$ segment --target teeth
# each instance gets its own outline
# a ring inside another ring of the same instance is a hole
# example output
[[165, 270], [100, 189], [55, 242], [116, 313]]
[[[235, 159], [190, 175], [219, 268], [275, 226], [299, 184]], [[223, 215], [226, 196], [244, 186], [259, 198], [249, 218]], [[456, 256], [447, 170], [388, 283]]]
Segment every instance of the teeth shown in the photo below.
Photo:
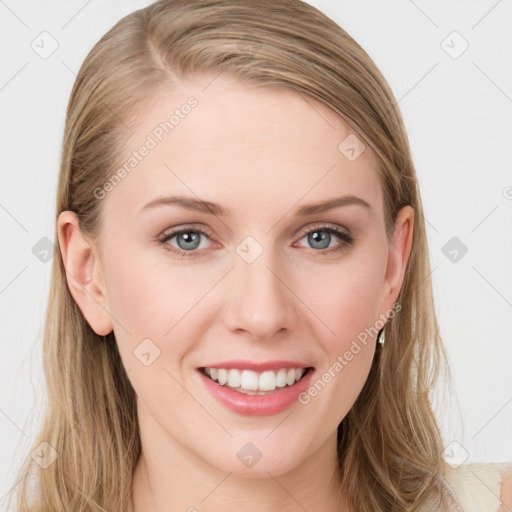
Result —
[[251, 391], [258, 391], [259, 381], [258, 375], [255, 371], [245, 370], [240, 373], [239, 370], [233, 369], [229, 371], [236, 373], [240, 375], [239, 381], [242, 388], [243, 389]]
[[241, 376], [239, 371], [231, 369], [228, 373], [228, 381], [227, 385], [233, 388], [240, 387], [241, 383]]
[[203, 372], [212, 379], [220, 384], [236, 390], [250, 394], [257, 394], [252, 392], [271, 392], [278, 388], [284, 388], [286, 385], [291, 386], [301, 378], [305, 372], [305, 368], [292, 369], [280, 369], [276, 372], [272, 370], [265, 371], [260, 373], [250, 370], [227, 369], [205, 368]]
[[228, 379], [228, 371], [224, 369], [219, 369], [218, 372], [218, 379], [219, 384], [223, 385], [227, 383]]
[[286, 382], [287, 370], [285, 369], [281, 369], [277, 372], [276, 379], [276, 386], [278, 387], [282, 387], [286, 386]]
[[262, 373], [259, 377], [258, 384], [258, 389], [261, 391], [271, 391], [275, 390], [277, 386], [276, 381], [276, 376], [275, 372], [270, 370], [271, 371], [266, 371]]

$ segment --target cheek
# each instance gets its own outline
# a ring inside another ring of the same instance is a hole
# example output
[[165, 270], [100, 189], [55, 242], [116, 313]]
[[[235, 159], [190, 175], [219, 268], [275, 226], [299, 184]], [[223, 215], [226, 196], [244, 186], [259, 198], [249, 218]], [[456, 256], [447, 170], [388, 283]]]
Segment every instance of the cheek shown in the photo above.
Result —
[[[352, 258], [348, 258], [341, 264], [316, 270], [314, 280], [310, 280], [310, 286], [304, 281], [301, 288], [303, 300], [320, 319], [315, 322], [317, 326], [314, 337], [323, 356], [318, 373], [303, 403], [316, 402], [315, 396], [321, 396], [315, 407], [326, 410], [322, 413], [331, 417], [333, 427], [346, 415], [364, 386], [374, 357], [380, 314], [380, 303], [386, 259], [374, 257], [380, 252], [373, 250], [362, 251]], [[317, 285], [311, 286], [311, 281]]]
[[319, 318], [322, 329], [318, 331], [318, 339], [323, 340], [326, 350], [330, 353], [346, 350], [352, 340], [356, 339], [360, 333], [374, 326], [379, 317], [381, 293], [382, 293], [384, 260], [376, 258], [370, 254], [366, 257], [362, 252], [338, 265], [319, 267], [315, 270], [314, 279], [301, 282], [299, 294], [304, 301]]
[[187, 267], [166, 262], [164, 255], [157, 253], [166, 249], [151, 248], [151, 251], [132, 251], [130, 255], [125, 255], [115, 261], [109, 266], [108, 283], [109, 304], [113, 315], [135, 337], [149, 337], [162, 338], [176, 324], [190, 312], [208, 289], [208, 283]]
[[[368, 376], [375, 352], [376, 336], [375, 324], [379, 318], [379, 296], [382, 284], [382, 267], [374, 258], [372, 263], [360, 259], [358, 264], [334, 267], [323, 277], [322, 282], [327, 283], [321, 291], [318, 287], [310, 289], [309, 295], [306, 301], [320, 318], [319, 326], [315, 332], [317, 347], [323, 355], [316, 377], [299, 401], [307, 407], [311, 406], [318, 416], [326, 418], [325, 427], [334, 429], [350, 410], [363, 388]], [[312, 428], [316, 428], [313, 419], [305, 419]]]
[[170, 265], [160, 256], [156, 263], [148, 251], [141, 251], [138, 255], [133, 251], [115, 260], [111, 258], [107, 276], [110, 311], [114, 319], [114, 331], [120, 355], [129, 378], [139, 398], [152, 410], [157, 410], [173, 396], [173, 407], [193, 407], [181, 387], [173, 377], [180, 380], [179, 367], [185, 356], [200, 337], [193, 332], [194, 318], [205, 313], [200, 306], [200, 300], [211, 286], [206, 280], [195, 277], [182, 265]]
[[[226, 264], [195, 265], [170, 259], [163, 248], [144, 249], [133, 247], [116, 258], [110, 258], [106, 278], [108, 284], [109, 308], [114, 320], [114, 331], [122, 361], [137, 392], [144, 395], [144, 390], [158, 389], [177, 397], [181, 395], [180, 389], [165, 371], [178, 376], [184, 360], [201, 342], [207, 329], [212, 325], [216, 317], [209, 293], [226, 273]], [[150, 365], [146, 367], [144, 363], [149, 356]], [[166, 382], [162, 389], [161, 378]]]

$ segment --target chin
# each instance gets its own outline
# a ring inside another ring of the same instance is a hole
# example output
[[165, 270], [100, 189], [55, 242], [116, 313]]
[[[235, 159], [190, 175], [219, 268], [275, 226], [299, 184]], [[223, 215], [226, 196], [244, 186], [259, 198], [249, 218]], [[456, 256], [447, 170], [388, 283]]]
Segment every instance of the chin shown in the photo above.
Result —
[[[300, 453], [293, 443], [284, 442], [282, 438], [277, 438], [273, 441], [269, 439], [264, 439], [264, 435], [268, 435], [269, 430], [259, 438], [251, 437], [253, 441], [247, 440], [248, 436], [244, 436], [244, 440], [231, 440], [232, 445], [219, 453], [212, 453], [206, 462], [216, 467], [222, 472], [231, 473], [231, 475], [244, 478], [269, 479], [269, 474], [275, 477], [291, 472], [305, 461], [308, 455]], [[302, 442], [298, 444], [303, 448], [306, 443]]]

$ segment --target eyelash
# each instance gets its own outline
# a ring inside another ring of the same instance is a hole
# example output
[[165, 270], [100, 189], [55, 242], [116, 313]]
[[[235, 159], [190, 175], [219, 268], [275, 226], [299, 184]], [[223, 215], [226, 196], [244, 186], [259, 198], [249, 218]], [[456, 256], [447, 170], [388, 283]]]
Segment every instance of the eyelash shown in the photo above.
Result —
[[[355, 238], [347, 233], [339, 230], [335, 225], [327, 224], [316, 224], [301, 233], [299, 239], [300, 240], [312, 232], [323, 231], [334, 235], [344, 242], [337, 246], [330, 248], [316, 250], [311, 248], [314, 252], [322, 254], [340, 252], [345, 250], [355, 242]], [[197, 228], [189, 227], [186, 226], [169, 233], [164, 233], [157, 238], [158, 242], [167, 250], [183, 258], [188, 258], [200, 256], [200, 251], [196, 249], [187, 251], [179, 249], [166, 243], [171, 239], [181, 234], [191, 232], [203, 235], [211, 239], [207, 232]]]

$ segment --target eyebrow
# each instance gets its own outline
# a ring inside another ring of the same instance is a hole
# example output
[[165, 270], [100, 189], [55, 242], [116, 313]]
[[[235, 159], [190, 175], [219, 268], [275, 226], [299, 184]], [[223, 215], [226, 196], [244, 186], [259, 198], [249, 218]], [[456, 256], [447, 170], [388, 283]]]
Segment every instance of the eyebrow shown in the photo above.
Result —
[[[145, 210], [164, 205], [175, 205], [187, 209], [217, 216], [229, 216], [229, 211], [223, 207], [215, 203], [186, 196], [167, 196], [154, 199], [141, 208], [141, 212]], [[371, 206], [368, 202], [357, 196], [351, 194], [340, 196], [317, 203], [305, 205], [297, 209], [295, 213], [296, 216], [306, 216], [323, 212], [344, 206], [353, 205], [359, 205], [371, 211]]]
[[198, 211], [200, 212], [218, 216], [224, 216], [228, 215], [228, 211], [218, 204], [207, 201], [184, 196], [168, 196], [154, 199], [144, 206], [140, 211], [153, 208], [162, 205], [176, 205], [186, 209]]
[[322, 202], [303, 206], [296, 211], [296, 216], [305, 216], [319, 213], [343, 206], [354, 205], [359, 205], [371, 211], [372, 209], [369, 203], [361, 198], [351, 194], [342, 196], [326, 200]]

